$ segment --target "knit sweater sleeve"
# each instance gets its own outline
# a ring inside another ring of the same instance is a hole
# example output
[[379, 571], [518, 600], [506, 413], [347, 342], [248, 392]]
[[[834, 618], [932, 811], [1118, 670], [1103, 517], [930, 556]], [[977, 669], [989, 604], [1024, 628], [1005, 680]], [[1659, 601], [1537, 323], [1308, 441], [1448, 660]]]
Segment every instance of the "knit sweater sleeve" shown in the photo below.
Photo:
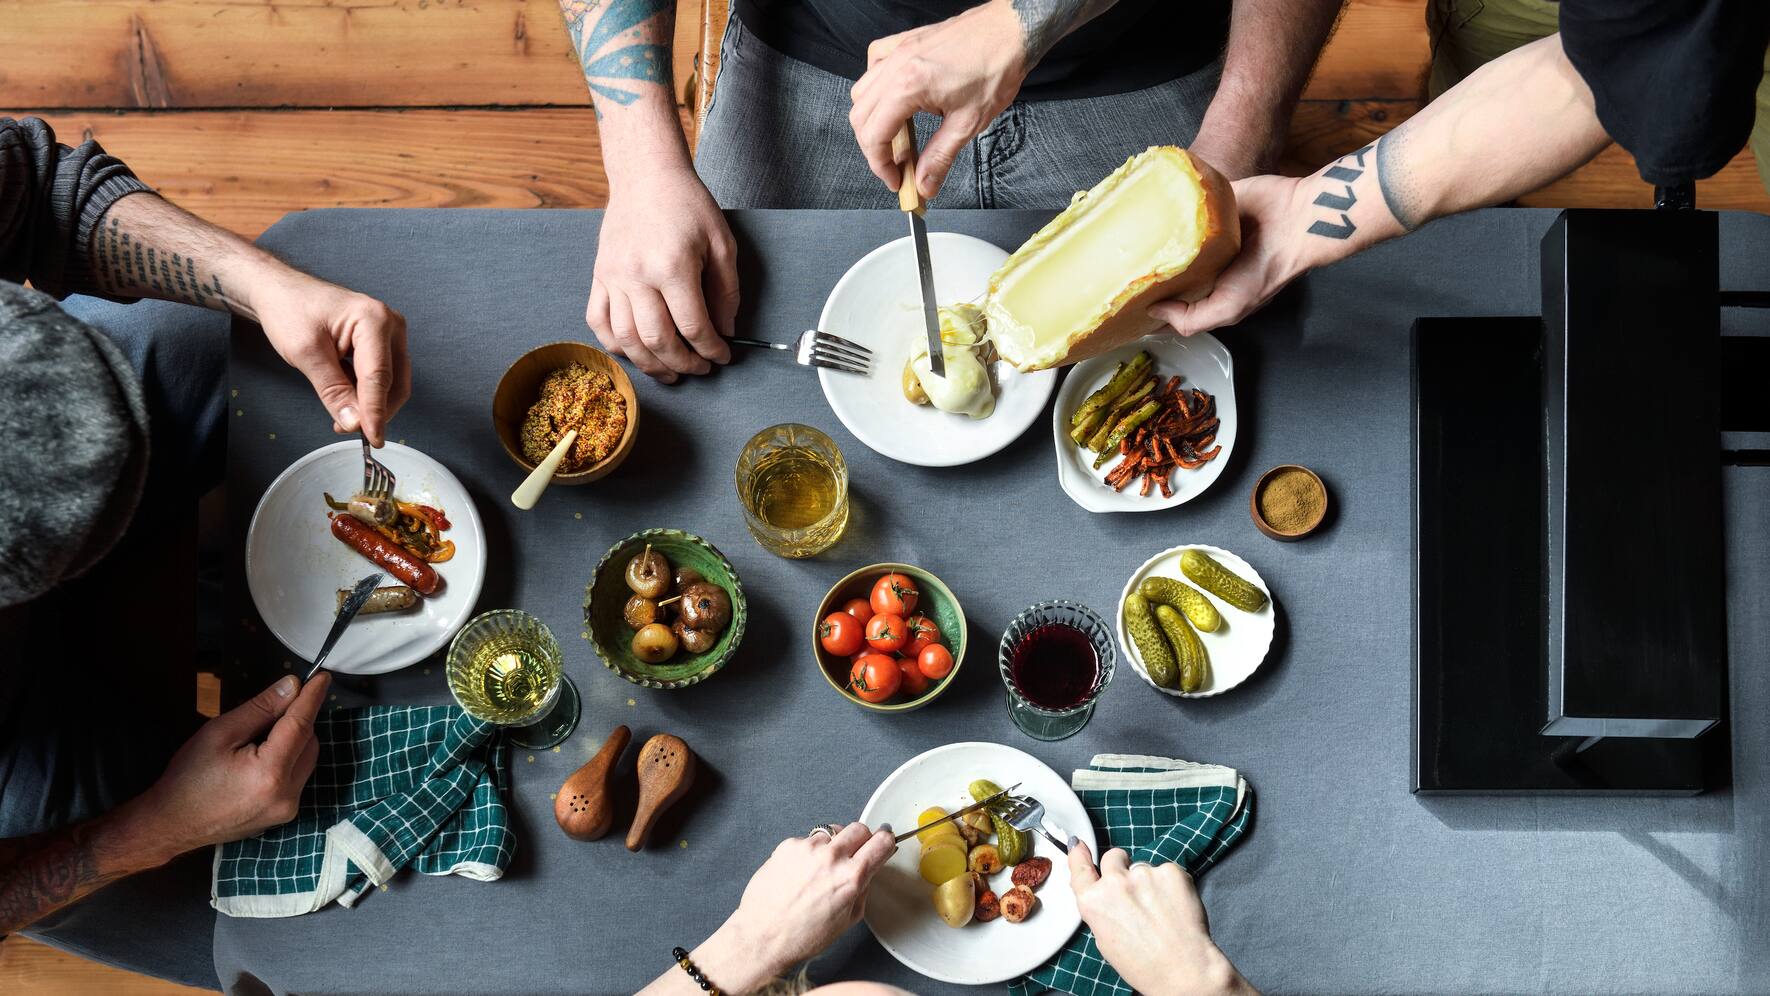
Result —
[[73, 148], [58, 143], [51, 126], [37, 118], [14, 119], [0, 116], [0, 278], [17, 283], [27, 280], [35, 287], [59, 299], [71, 293], [103, 294], [91, 267], [91, 238], [106, 211], [120, 198], [149, 189], [120, 161], [91, 139]]

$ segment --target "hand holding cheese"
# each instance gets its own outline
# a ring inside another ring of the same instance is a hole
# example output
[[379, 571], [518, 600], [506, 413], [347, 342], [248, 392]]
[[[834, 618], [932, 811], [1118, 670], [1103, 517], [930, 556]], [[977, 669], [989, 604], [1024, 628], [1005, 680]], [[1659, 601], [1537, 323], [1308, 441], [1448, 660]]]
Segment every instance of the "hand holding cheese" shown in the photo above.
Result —
[[985, 308], [990, 336], [1002, 358], [1022, 371], [1047, 369], [1095, 356], [1158, 330], [1163, 320], [1150, 314], [1150, 305], [1166, 299], [1196, 300], [1210, 293], [1214, 280], [1240, 249], [1240, 223], [1229, 183], [1210, 166], [1176, 147], [1153, 147], [1133, 157], [1090, 190], [1077, 194], [1068, 207], [1024, 244], [991, 276]]

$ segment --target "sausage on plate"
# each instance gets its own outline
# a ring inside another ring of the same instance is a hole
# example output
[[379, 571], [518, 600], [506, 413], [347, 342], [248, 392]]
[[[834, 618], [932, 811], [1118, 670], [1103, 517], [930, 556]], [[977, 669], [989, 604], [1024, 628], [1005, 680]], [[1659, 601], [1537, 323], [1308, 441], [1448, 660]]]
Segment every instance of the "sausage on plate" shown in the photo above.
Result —
[[424, 595], [430, 595], [437, 590], [439, 579], [433, 567], [351, 515], [340, 514], [332, 516], [331, 529], [336, 537], [392, 575], [399, 581]]

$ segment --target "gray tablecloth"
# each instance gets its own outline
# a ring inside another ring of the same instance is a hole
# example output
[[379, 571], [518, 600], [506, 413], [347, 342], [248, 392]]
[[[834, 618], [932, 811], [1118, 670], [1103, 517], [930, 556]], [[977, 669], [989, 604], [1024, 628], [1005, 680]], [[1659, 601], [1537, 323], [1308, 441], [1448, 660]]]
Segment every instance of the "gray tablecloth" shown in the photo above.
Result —
[[[479, 606], [527, 608], [565, 637], [568, 670], [584, 693], [584, 723], [562, 751], [515, 756], [514, 807], [521, 844], [512, 873], [498, 884], [407, 877], [358, 906], [287, 920], [218, 920], [215, 959], [223, 982], [295, 992], [630, 992], [667, 967], [672, 944], [694, 945], [734, 907], [746, 878], [778, 840], [824, 820], [852, 818], [884, 775], [913, 754], [956, 739], [1001, 740], [1067, 771], [1099, 751], [1152, 753], [1235, 766], [1257, 787], [1260, 817], [1252, 836], [1204, 881], [1216, 938], [1252, 981], [1271, 992], [1763, 992], [1770, 988], [1770, 672], [1763, 667], [1770, 638], [1770, 470], [1728, 470], [1726, 479], [1735, 787], [1690, 799], [1417, 798], [1410, 794], [1409, 322], [1418, 315], [1536, 313], [1538, 241], [1551, 213], [1498, 210], [1450, 220], [1309, 277], [1224, 340], [1236, 356], [1242, 429], [1235, 455], [1210, 493], [1168, 514], [1091, 516], [1059, 491], [1045, 422], [995, 458], [948, 471], [901, 466], [873, 454], [839, 426], [809, 373], [771, 355], [745, 354], [719, 374], [666, 388], [637, 376], [644, 413], [639, 446], [621, 471], [594, 486], [551, 490], [533, 513], [516, 513], [505, 498], [520, 478], [490, 429], [490, 395], [505, 365], [534, 343], [589, 336], [583, 322], [598, 212], [315, 211], [285, 218], [261, 240], [291, 262], [389, 301], [410, 320], [415, 393], [391, 434], [446, 462], [466, 484], [486, 521], [492, 566]], [[1123, 668], [1084, 734], [1053, 746], [1031, 742], [1009, 725], [992, 659], [995, 640], [1015, 611], [1039, 599], [1070, 596], [1110, 612], [1126, 572], [1155, 550], [1185, 541], [1218, 544], [1243, 554], [1269, 580], [1283, 609], [1280, 636], [1262, 671], [1232, 695], [1188, 703], [1160, 697]], [[580, 598], [591, 568], [612, 540], [647, 526], [677, 526], [703, 535], [734, 560], [750, 593], [751, 628], [739, 657], [716, 680], [680, 693], [640, 690], [604, 669], [580, 634]], [[847, 569], [878, 560], [914, 561], [942, 575], [964, 602], [975, 637], [957, 684], [936, 706], [900, 718], [867, 715], [830, 692], [804, 646], [817, 599]], [[740, 445], [755, 429], [791, 419], [822, 427], [843, 446], [852, 470], [855, 517], [845, 540], [821, 558], [793, 563], [761, 551], [742, 526], [731, 473]], [[552, 826], [550, 794], [617, 723], [682, 735], [706, 760], [699, 797], [668, 820], [652, 850], [629, 855], [615, 839], [576, 844]], [[736, 212], [731, 219], [742, 249], [744, 333], [782, 339], [814, 324], [829, 290], [851, 262], [902, 232], [896, 212]], [[306, 384], [254, 338], [234, 342], [229, 511], [236, 542], [265, 484], [296, 457], [334, 439]], [[1247, 492], [1261, 469], [1293, 460], [1321, 470], [1337, 500], [1336, 522], [1318, 539], [1286, 546], [1261, 537], [1247, 518]], [[929, 992], [948, 991], [899, 967], [860, 927], [813, 967], [817, 979], [874, 978]], [[1770, 219], [1735, 215], [1724, 222], [1726, 286], [1765, 285]], [[447, 702], [440, 666], [433, 663], [378, 680], [340, 682], [340, 702]], [[1044, 219], [1039, 212], [935, 213], [931, 228], [965, 231], [1012, 248]], [[228, 689], [248, 692], [280, 669], [277, 651], [245, 652]]]

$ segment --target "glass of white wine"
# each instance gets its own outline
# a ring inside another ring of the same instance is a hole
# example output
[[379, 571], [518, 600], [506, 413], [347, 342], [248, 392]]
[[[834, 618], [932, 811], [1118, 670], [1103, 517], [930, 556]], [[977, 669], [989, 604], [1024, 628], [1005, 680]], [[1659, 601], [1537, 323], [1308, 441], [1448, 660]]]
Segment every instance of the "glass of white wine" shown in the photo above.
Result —
[[763, 429], [749, 440], [741, 452], [735, 469], [736, 485], [750, 533], [766, 550], [786, 558], [811, 557], [829, 548], [842, 536], [849, 519], [848, 475], [844, 457], [835, 442], [823, 432], [804, 424], [787, 423]]
[[476, 616], [454, 637], [446, 657], [446, 680], [458, 704], [471, 716], [506, 727], [510, 742], [527, 749], [541, 749], [554, 746], [569, 737], [578, 723], [581, 707], [577, 689], [564, 674], [561, 649], [549, 628], [536, 617], [518, 609], [497, 609]]

